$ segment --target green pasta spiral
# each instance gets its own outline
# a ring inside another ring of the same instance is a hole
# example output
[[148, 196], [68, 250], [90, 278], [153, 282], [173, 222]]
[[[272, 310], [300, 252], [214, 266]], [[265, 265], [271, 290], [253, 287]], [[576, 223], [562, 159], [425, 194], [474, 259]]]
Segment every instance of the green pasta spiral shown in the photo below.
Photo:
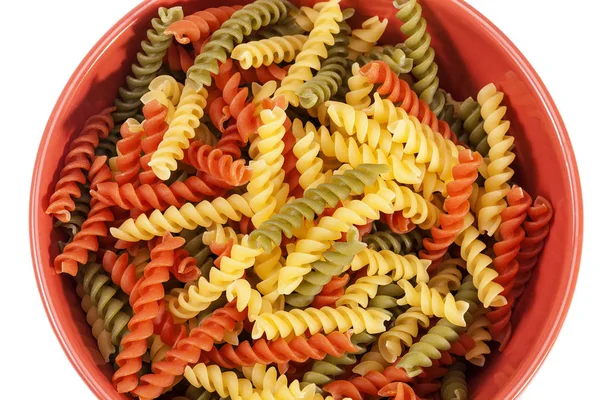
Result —
[[274, 37], [303, 34], [306, 32], [295, 22], [295, 18], [289, 16], [276, 24], [263, 28], [259, 30], [253, 35], [252, 34], [251, 40], [257, 40], [266, 39]]
[[441, 351], [445, 351], [450, 349], [452, 343], [458, 340], [459, 335], [454, 328], [457, 327], [445, 319], [442, 319], [422, 337], [419, 342], [413, 344], [408, 351], [400, 360], [395, 367], [400, 368], [404, 368], [410, 377], [415, 377], [421, 373], [423, 367], [431, 367], [433, 359], [438, 359], [442, 357]]
[[484, 129], [484, 122], [481, 113], [481, 106], [473, 98], [469, 97], [459, 106], [458, 113], [459, 118], [462, 120], [463, 124], [462, 126], [464, 131], [468, 134], [468, 142], [472, 149], [479, 152], [482, 156], [486, 157], [490, 149], [487, 139], [487, 134]]
[[463, 362], [457, 362], [449, 367], [447, 372], [442, 379], [441, 388], [441, 396], [442, 400], [468, 400], [468, 389], [466, 379], [466, 368]]
[[376, 296], [369, 301], [368, 306], [369, 308], [374, 307], [383, 310], [391, 316], [391, 322], [401, 313], [403, 309], [397, 305], [397, 299], [402, 297], [404, 293], [403, 289], [395, 283], [379, 287]]
[[328, 48], [327, 58], [322, 62], [321, 67], [315, 77], [301, 85], [296, 92], [299, 97], [301, 106], [307, 109], [323, 103], [328, 100], [337, 93], [342, 84], [348, 70], [348, 51], [349, 37], [351, 34], [351, 28], [345, 21], [339, 22], [340, 32], [334, 35], [334, 44]]
[[123, 292], [112, 285], [110, 277], [104, 272], [100, 264], [90, 263], [85, 268], [81, 268], [77, 278], [82, 285], [86, 294], [89, 295], [93, 305], [97, 308], [100, 316], [105, 321], [105, 329], [111, 333], [112, 343], [117, 347], [127, 330], [127, 326], [130, 318], [130, 311], [128, 305], [128, 298]]
[[301, 387], [305, 387], [313, 383], [319, 388], [333, 381], [338, 376], [344, 373], [346, 366], [357, 364], [357, 356], [361, 355], [367, 352], [368, 346], [376, 341], [377, 337], [363, 332], [352, 336], [351, 342], [358, 350], [354, 353], [347, 353], [340, 357], [326, 356], [323, 360], [315, 361], [310, 371], [306, 372], [303, 377], [301, 383]]
[[373, 184], [379, 175], [389, 171], [389, 166], [381, 164], [361, 164], [354, 170], [349, 170], [340, 175], [334, 175], [329, 183], [325, 183], [306, 191], [303, 198], [297, 199], [283, 206], [278, 214], [273, 216], [249, 235], [250, 245], [254, 247], [260, 247], [268, 252], [275, 246], [280, 246], [283, 232], [288, 238], [292, 237], [294, 229], [300, 228], [304, 220], [313, 220], [316, 215], [320, 215], [324, 210], [326, 206], [333, 207], [352, 194], [359, 194], [364, 192], [366, 186]]
[[116, 110], [111, 115], [115, 123], [114, 128], [106, 138], [101, 138], [96, 149], [96, 155], [105, 155], [110, 158], [116, 156], [116, 143], [120, 136], [120, 128], [123, 122], [133, 117], [142, 122], [143, 118], [140, 114], [142, 106], [141, 97], [149, 91], [148, 85], [157, 75], [163, 64], [163, 60], [172, 41], [172, 35], [164, 34], [165, 29], [171, 24], [183, 18], [183, 11], [181, 7], [175, 7], [169, 8], [161, 7], [158, 12], [159, 16], [151, 21], [152, 29], [147, 30], [147, 39], [141, 42], [141, 51], [137, 53], [137, 62], [131, 66], [132, 74], [126, 77], [126, 85], [120, 88], [114, 103]]
[[413, 67], [413, 59], [406, 56], [406, 54], [400, 46], [385, 45], [382, 50], [376, 48], [367, 53], [369, 54], [358, 56], [357, 61], [361, 67], [372, 61], [377, 60], [382, 60], [391, 68], [393, 72], [399, 75], [402, 74], [410, 73]]
[[[345, 266], [349, 265], [356, 254], [366, 246], [359, 241], [359, 232], [354, 226], [347, 232], [347, 242], [337, 242], [332, 245], [333, 250], [329, 250], [323, 254], [323, 259], [315, 262], [311, 264], [312, 271], [305, 275], [303, 281], [294, 292], [285, 298], [286, 303], [295, 307], [305, 307], [312, 303], [316, 295], [320, 293], [324, 286], [331, 281], [332, 277], [340, 275], [342, 273]], [[394, 300], [394, 307], [396, 304], [396, 300]]]
[[431, 35], [426, 31], [427, 24], [426, 20], [422, 17], [422, 6], [415, 0], [394, 0], [394, 6], [399, 9], [396, 15], [397, 18], [404, 23], [401, 29], [403, 33], [407, 35], [408, 39], [404, 43], [407, 49], [407, 55], [414, 60], [412, 74], [418, 79], [413, 88], [422, 99], [429, 105], [437, 117], [443, 110], [446, 101], [445, 97], [439, 89], [438, 66], [435, 62], [435, 52], [431, 46]]
[[219, 62], [225, 62], [236, 45], [242, 43], [244, 37], [265, 26], [276, 23], [287, 18], [289, 3], [281, 0], [257, 0], [232, 14], [231, 18], [224, 22], [218, 30], [213, 33], [211, 38], [202, 51], [196, 58], [193, 66], [187, 71], [187, 83], [193, 85], [198, 91], [205, 86], [210, 86], [212, 79], [211, 74], [217, 74], [219, 69]]
[[398, 254], [405, 255], [411, 253], [417, 253], [422, 247], [423, 236], [421, 231], [416, 229], [406, 234], [398, 234], [389, 230], [376, 232], [370, 234], [363, 237], [363, 241], [367, 244], [368, 248], [377, 251], [386, 250], [390, 250]]

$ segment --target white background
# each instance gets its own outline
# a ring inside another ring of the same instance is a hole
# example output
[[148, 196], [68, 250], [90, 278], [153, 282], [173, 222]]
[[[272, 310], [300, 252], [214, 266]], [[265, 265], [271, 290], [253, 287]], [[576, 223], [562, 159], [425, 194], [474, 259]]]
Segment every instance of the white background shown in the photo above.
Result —
[[[94, 398], [63, 354], [44, 313], [35, 283], [29, 251], [28, 226], [28, 197], [32, 169], [39, 141], [52, 108], [68, 78], [91, 47], [119, 18], [137, 4], [137, 0], [104, 0], [100, 2], [73, 0], [32, 1], [21, 13], [10, 13], [4, 16], [0, 82], [0, 111], [1, 119], [0, 169], [4, 174], [0, 198], [3, 228], [0, 232], [2, 272], [0, 342], [3, 346], [1, 368], [3, 398], [29, 398], [38, 397], [85, 400]], [[553, 96], [567, 125], [577, 156], [585, 198], [586, 238], [578, 285], [569, 315], [556, 344], [539, 372], [524, 393], [521, 399], [600, 398], [597, 389], [600, 348], [593, 325], [598, 326], [597, 302], [600, 271], [594, 250], [600, 239], [596, 228], [600, 223], [597, 194], [600, 139], [600, 86], [598, 82], [598, 44], [600, 30], [593, 0], [556, 1], [552, 0], [468, 0], [511, 38], [537, 70]]]

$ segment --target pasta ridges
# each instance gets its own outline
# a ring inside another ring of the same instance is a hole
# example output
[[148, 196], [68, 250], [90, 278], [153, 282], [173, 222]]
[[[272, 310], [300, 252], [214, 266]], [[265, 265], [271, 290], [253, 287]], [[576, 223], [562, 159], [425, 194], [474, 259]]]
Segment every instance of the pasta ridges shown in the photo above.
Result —
[[214, 178], [223, 181], [226, 185], [239, 186], [248, 182], [250, 178], [251, 172], [245, 165], [245, 160], [238, 159], [234, 161], [232, 156], [224, 153], [219, 148], [213, 148], [209, 145], [204, 145], [200, 142], [196, 141], [191, 144], [188, 150], [188, 157], [192, 165], [200, 171], [210, 174]]
[[141, 138], [145, 133], [142, 126], [135, 120], [129, 118], [121, 127], [121, 132], [122, 138], [117, 143], [117, 157], [115, 162], [119, 172], [114, 175], [114, 180], [120, 185], [131, 182], [134, 183], [140, 170], [140, 154], [142, 150], [141, 143]]
[[46, 213], [52, 215], [62, 222], [68, 222], [71, 218], [71, 212], [76, 208], [73, 199], [79, 198], [82, 194], [77, 184], [86, 184], [85, 172], [89, 171], [94, 158], [94, 152], [100, 138], [106, 137], [113, 127], [114, 123], [110, 115], [114, 108], [107, 108], [100, 113], [91, 117], [86, 121], [82, 130], [77, 137], [71, 142], [66, 157], [53, 193], [50, 198]]

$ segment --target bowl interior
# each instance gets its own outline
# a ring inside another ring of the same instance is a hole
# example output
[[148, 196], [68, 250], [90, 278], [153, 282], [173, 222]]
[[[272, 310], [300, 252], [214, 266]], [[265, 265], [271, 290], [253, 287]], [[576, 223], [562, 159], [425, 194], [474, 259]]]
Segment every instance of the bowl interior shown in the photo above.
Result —
[[[496, 353], [489, 357], [485, 368], [473, 372], [468, 382], [474, 399], [503, 399], [515, 397], [530, 379], [554, 342], [569, 305], [577, 273], [581, 248], [582, 216], [581, 192], [574, 157], [564, 126], [553, 102], [532, 68], [508, 40], [489, 22], [460, 0], [421, 0], [440, 70], [441, 86], [459, 100], [476, 95], [478, 89], [492, 81], [506, 94], [505, 101], [509, 108], [508, 117], [512, 124], [510, 133], [516, 138], [516, 181], [533, 195], [543, 195], [551, 201], [555, 209], [553, 226], [535, 274], [514, 315], [514, 337], [503, 353]], [[120, 398], [110, 383], [111, 367], [103, 364], [75, 293], [73, 279], [56, 275], [52, 267], [52, 260], [58, 251], [51, 218], [43, 212], [53, 188], [68, 143], [79, 131], [88, 117], [111, 104], [127, 73], [152, 18], [159, 6], [183, 5], [187, 13], [215, 5], [207, 1], [189, 0], [150, 0], [134, 9], [103, 37], [78, 68], [59, 99], [49, 121], [40, 146], [32, 183], [30, 224], [32, 253], [41, 294], [50, 319], [65, 351], [82, 377], [99, 398]], [[383, 42], [397, 43], [403, 40], [390, 0], [352, 1], [342, 3], [357, 9], [353, 24], [373, 15], [388, 18], [389, 23]], [[220, 5], [247, 3], [249, 1], [222, 1]], [[314, 0], [294, 2], [303, 5], [312, 5]]]

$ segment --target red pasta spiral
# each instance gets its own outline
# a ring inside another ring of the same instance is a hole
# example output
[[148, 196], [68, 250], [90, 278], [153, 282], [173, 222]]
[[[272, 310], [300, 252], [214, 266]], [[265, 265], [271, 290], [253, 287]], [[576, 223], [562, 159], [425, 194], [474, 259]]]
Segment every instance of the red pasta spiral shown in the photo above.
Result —
[[213, 75], [214, 82], [217, 88], [222, 92], [227, 84], [238, 71], [237, 65], [233, 63], [232, 59], [228, 58], [224, 63], [219, 64], [219, 69], [217, 74]]
[[476, 344], [472, 337], [465, 332], [460, 335], [458, 340], [452, 343], [449, 352], [450, 354], [458, 356], [465, 356], [467, 352], [473, 349]]
[[221, 96], [222, 97], [218, 97], [211, 101], [209, 109], [209, 116], [213, 124], [219, 131], [224, 132], [226, 122], [230, 119], [231, 115], [225, 99]]
[[416, 226], [412, 223], [410, 219], [405, 217], [404, 216], [402, 211], [397, 211], [392, 214], [384, 214], [384, 218], [390, 229], [394, 232], [398, 234], [404, 234], [414, 230]]
[[136, 275], [136, 265], [130, 264], [127, 252], [125, 252], [118, 256], [113, 251], [107, 250], [102, 259], [102, 265], [105, 271], [110, 274], [111, 280], [123, 290], [127, 295], [131, 295], [133, 288], [137, 282]]
[[275, 363], [280, 364], [285, 364], [291, 361], [301, 363], [311, 360], [322, 360], [327, 354], [338, 358], [346, 352], [353, 352], [357, 350], [351, 342], [349, 332], [343, 333], [336, 331], [327, 335], [317, 334], [308, 338], [302, 337], [295, 337], [289, 342], [282, 338], [272, 341], [262, 339], [256, 340], [252, 343], [245, 341], [235, 347], [230, 344], [226, 344], [219, 349], [213, 348], [203, 355], [206, 359], [224, 368], [235, 368], [239, 366], [251, 366], [255, 364], [262, 364], [267, 365]]
[[165, 30], [165, 34], [172, 34], [178, 43], [185, 44], [192, 42], [198, 53], [200, 48], [196, 49], [196, 46], [204, 39], [219, 28], [235, 11], [241, 9], [241, 6], [224, 6], [216, 8], [209, 8], [184, 17], [182, 20], [174, 22]]
[[159, 180], [154, 173], [149, 165], [152, 155], [156, 150], [169, 126], [166, 121], [168, 113], [167, 107], [155, 100], [145, 104], [142, 110], [145, 118], [143, 126], [145, 136], [141, 142], [143, 154], [140, 159], [140, 163], [142, 170], [139, 174], [139, 182], [142, 184], [153, 184], [159, 182]]
[[[172, 315], [166, 307], [164, 300], [159, 302], [159, 310], [157, 315], [153, 322], [154, 334], [159, 335], [162, 342], [170, 346], [173, 346], [182, 338], [186, 337], [187, 333], [186, 329], [184, 325], [175, 323]], [[177, 249], [176, 252], [182, 249]]]
[[184, 249], [177, 249], [175, 253], [175, 262], [171, 270], [172, 275], [178, 280], [185, 283], [198, 279], [200, 276], [200, 269], [198, 268], [196, 259], [190, 255], [188, 251]]
[[233, 245], [234, 243], [232, 238], [228, 242], [223, 244], [215, 242], [211, 242], [209, 246], [211, 252], [218, 256], [215, 260], [214, 263], [215, 266], [220, 268], [220, 264], [223, 257], [230, 257]]
[[206, 197], [215, 197], [223, 194], [225, 191], [215, 186], [216, 181], [195, 176], [191, 176], [183, 181], [176, 181], [168, 186], [161, 182], [154, 185], [143, 184], [136, 188], [131, 184], [127, 184], [120, 186], [114, 182], [108, 182], [100, 184], [97, 189], [90, 192], [92, 196], [110, 205], [114, 205], [126, 210], [138, 210], [143, 212], [154, 209], [164, 211], [170, 206], [180, 207], [187, 202], [200, 202]]
[[391, 398], [393, 397], [394, 400], [419, 400], [419, 398], [416, 394], [412, 387], [405, 383], [400, 382], [398, 383], [391, 383], [382, 388], [378, 393], [379, 397], [380, 396]]
[[521, 245], [521, 249], [517, 257], [519, 264], [519, 271], [515, 279], [515, 285], [513, 291], [513, 296], [518, 299], [522, 294], [525, 286], [531, 276], [533, 267], [537, 264], [538, 257], [544, 245], [544, 241], [550, 230], [550, 224], [553, 214], [553, 209], [551, 203], [543, 197], [538, 196], [531, 207], [527, 211], [529, 218], [524, 224], [526, 236]]
[[459, 154], [459, 164], [453, 167], [452, 173], [454, 180], [447, 184], [448, 197], [445, 199], [444, 206], [446, 212], [440, 215], [440, 223], [441, 227], [432, 227], [431, 232], [432, 238], [427, 238], [423, 240], [423, 245], [425, 249], [421, 250], [419, 254], [421, 258], [432, 260], [432, 264], [429, 268], [430, 272], [435, 269], [447, 251], [449, 247], [454, 241], [458, 232], [462, 229], [465, 217], [470, 211], [469, 197], [471, 196], [472, 189], [472, 185], [478, 177], [478, 169], [482, 161], [482, 157], [479, 153], [464, 149]]
[[85, 172], [89, 171], [94, 157], [94, 151], [98, 144], [99, 138], [105, 138], [114, 126], [114, 122], [110, 115], [116, 108], [112, 107], [104, 110], [100, 113], [91, 117], [86, 121], [82, 130], [78, 136], [71, 143], [65, 159], [65, 164], [60, 173], [58, 182], [56, 183], [54, 192], [50, 198], [46, 213], [52, 215], [62, 222], [68, 222], [71, 218], [70, 212], [76, 208], [73, 199], [81, 196], [80, 190], [77, 184], [86, 184]]
[[289, 67], [290, 66], [282, 67], [274, 63], [267, 66], [261, 66], [258, 68], [254, 68], [244, 69], [240, 67], [238, 62], [236, 60], [235, 64], [238, 68], [239, 72], [241, 73], [243, 82], [247, 83], [258, 82], [264, 84], [272, 80], [279, 81], [283, 80], [287, 74]]
[[192, 166], [201, 171], [231, 186], [239, 186], [248, 182], [251, 176], [251, 170], [245, 164], [245, 159], [234, 160], [230, 155], [224, 154], [222, 150], [214, 148], [209, 145], [204, 145], [200, 142], [196, 141], [192, 143], [187, 151], [187, 154]]
[[128, 121], [121, 125], [121, 131], [122, 138], [116, 143], [117, 149], [119, 154], [116, 159], [116, 165], [119, 171], [114, 177], [115, 182], [121, 185], [131, 182], [133, 183], [136, 179], [141, 166], [140, 161], [140, 155], [142, 150], [141, 143], [141, 139], [144, 134], [143, 130], [136, 132], [131, 131]]
[[113, 382], [120, 393], [128, 393], [137, 387], [138, 383], [137, 373], [141, 370], [142, 358], [147, 348], [147, 340], [154, 332], [154, 319], [159, 315], [159, 302], [164, 298], [164, 290], [163, 283], [169, 280], [169, 269], [174, 263], [174, 250], [182, 246], [186, 241], [180, 237], [174, 237], [168, 232], [163, 238], [161, 243], [151, 250], [151, 259], [144, 269], [144, 275], [133, 288], [130, 299], [133, 311], [133, 315], [128, 324], [129, 331], [123, 338], [121, 343], [122, 349], [116, 358], [116, 362], [119, 367], [113, 375]]
[[231, 116], [236, 119], [240, 116], [239, 115], [246, 105], [247, 100], [249, 91], [247, 87], [241, 88], [241, 90], [239, 86], [241, 82], [241, 74], [237, 71], [225, 85], [223, 89], [223, 98], [229, 107], [229, 111]]
[[234, 124], [227, 127], [223, 133], [223, 134], [215, 146], [215, 148], [221, 150], [225, 154], [229, 155], [236, 159], [241, 158], [241, 148], [245, 146], [246, 142], [245, 143], [237, 129], [237, 126]]
[[393, 394], [382, 394], [382, 390], [389, 387], [395, 390], [398, 384], [406, 385], [412, 391], [406, 383], [413, 380], [407, 376], [405, 369], [396, 368], [392, 366], [385, 369], [383, 373], [376, 371], [369, 371], [363, 376], [357, 376], [348, 380], [337, 380], [326, 385], [322, 388], [331, 394], [336, 400], [346, 398], [350, 398], [354, 400], [362, 400], [364, 395], [375, 396], [394, 396], [396, 392]]
[[386, 97], [393, 102], [396, 103], [410, 115], [417, 117], [424, 124], [430, 126], [433, 131], [440, 132], [446, 138], [458, 145], [458, 140], [455, 133], [451, 129], [447, 122], [437, 118], [429, 106], [425, 101], [419, 99], [417, 95], [410, 87], [407, 83], [399, 78], [384, 61], [379, 60], [368, 63], [361, 68], [361, 74], [367, 78], [371, 84], [381, 84], [377, 90], [379, 94]]
[[166, 61], [169, 67], [173, 71], [181, 71], [186, 72], [194, 63], [193, 57], [184, 47], [179, 45], [173, 42], [169, 47], [165, 56]]
[[[90, 251], [95, 252], [99, 249], [98, 237], [108, 236], [107, 223], [114, 220], [114, 216], [109, 208], [109, 205], [97, 199], [92, 199], [89, 213], [87, 218], [81, 226], [81, 230], [74, 236], [72, 241], [66, 245], [62, 253], [57, 256], [54, 260], [54, 267], [56, 272], [61, 273], [66, 273], [75, 276], [78, 270], [78, 264], [87, 264]], [[93, 189], [103, 182], [110, 180], [112, 176], [110, 169], [106, 163], [106, 156], [95, 157], [88, 174], [91, 184]]]
[[176, 377], [182, 375], [187, 365], [197, 363], [200, 358], [202, 352], [209, 352], [213, 347], [215, 342], [222, 341], [225, 333], [233, 330], [238, 322], [245, 320], [247, 315], [246, 311], [241, 312], [236, 309], [235, 303], [231, 302], [226, 306], [213, 312], [210, 316], [204, 319], [198, 327], [191, 330], [188, 336], [179, 340], [167, 353], [164, 360], [153, 364], [152, 369], [153, 373], [144, 375], [140, 379], [142, 384], [133, 391], [134, 395], [144, 399], [154, 399], [161, 395], [164, 389], [171, 386], [174, 382]]
[[311, 304], [311, 307], [317, 308], [321, 308], [326, 306], [330, 306], [336, 303], [339, 298], [344, 294], [344, 290], [350, 278], [348, 274], [345, 274], [341, 276], [335, 276], [324, 286], [320, 293], [316, 295]]

